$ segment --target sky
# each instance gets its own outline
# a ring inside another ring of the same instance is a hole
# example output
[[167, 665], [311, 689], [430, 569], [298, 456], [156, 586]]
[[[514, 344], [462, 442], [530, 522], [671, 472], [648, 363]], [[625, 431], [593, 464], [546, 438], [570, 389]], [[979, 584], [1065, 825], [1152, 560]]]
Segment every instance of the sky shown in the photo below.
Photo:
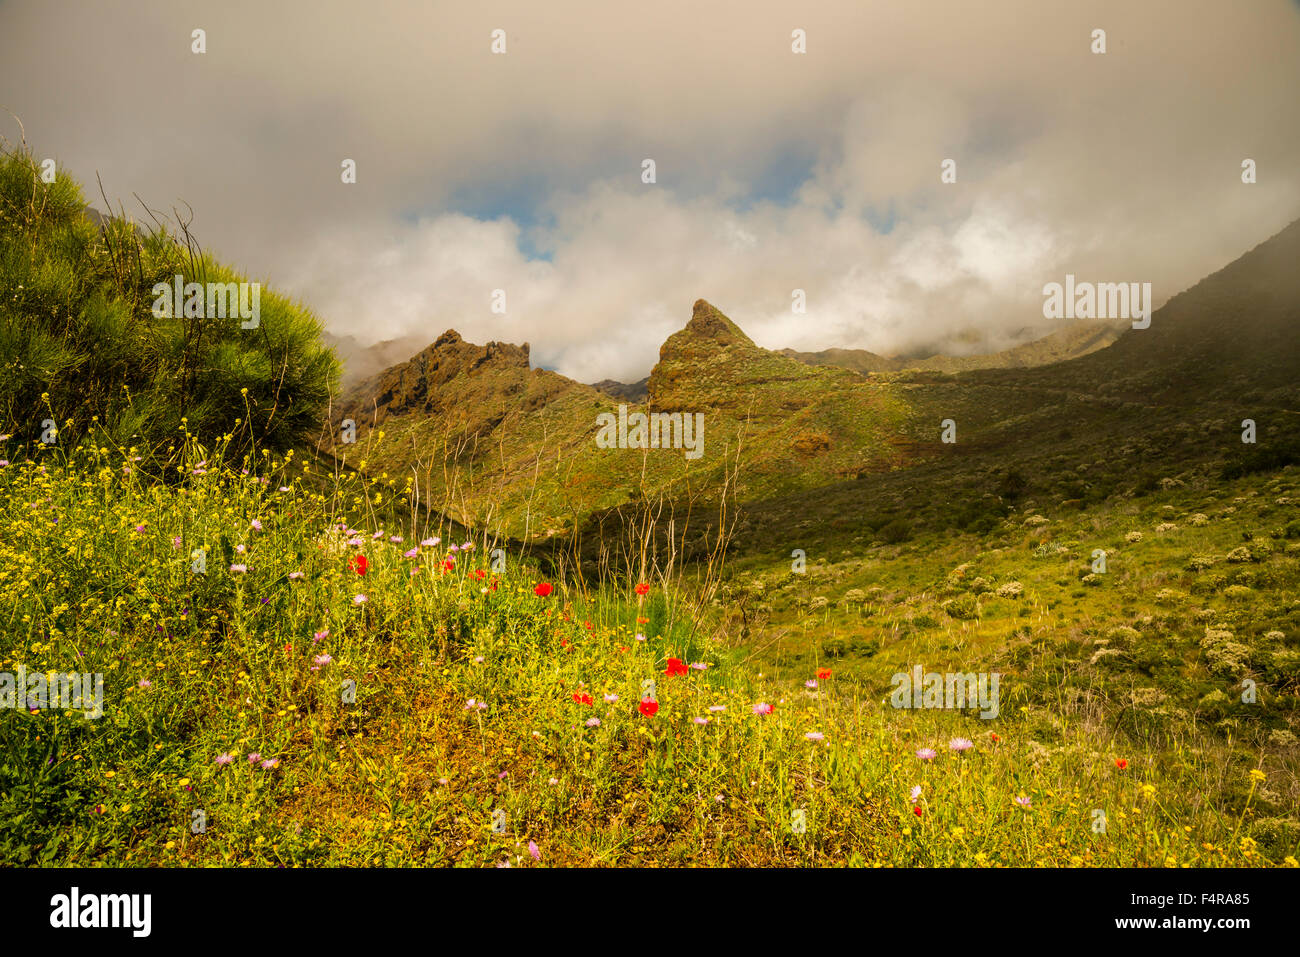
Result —
[[[429, 342], [451, 327], [471, 342], [530, 342], [533, 363], [585, 381], [646, 376], [664, 340], [688, 321], [695, 299], [708, 299], [766, 348], [863, 348], [884, 354], [991, 352], [1059, 329], [1043, 315], [1043, 286], [1073, 273], [1080, 281], [1150, 282], [1157, 305], [1300, 218], [1300, 5], [1292, 0], [873, 2], [867, 0], [586, 2], [164, 2], [0, 0], [0, 109], [0, 135], [18, 140], [17, 114], [36, 157], [53, 157], [102, 209], [99, 188], [135, 218], [189, 204], [194, 235], [220, 259], [308, 304], [332, 333], [370, 342], [409, 336]], [[1242, 184], [1242, 160], [1255, 160], [1257, 183]], [[956, 183], [940, 182], [944, 159], [956, 161]], [[206, 53], [192, 53], [192, 30], [205, 30]], [[356, 183], [342, 183], [343, 160], [356, 161]], [[792, 290], [805, 290], [806, 313], [792, 311]], [[1105, 30], [1106, 53], [1092, 53], [1095, 29]], [[654, 159], [656, 182], [642, 182], [643, 160]], [[805, 31], [806, 53], [793, 53], [793, 30]], [[505, 53], [492, 53], [493, 30], [504, 30]], [[505, 314], [492, 312], [495, 289], [505, 290]]]

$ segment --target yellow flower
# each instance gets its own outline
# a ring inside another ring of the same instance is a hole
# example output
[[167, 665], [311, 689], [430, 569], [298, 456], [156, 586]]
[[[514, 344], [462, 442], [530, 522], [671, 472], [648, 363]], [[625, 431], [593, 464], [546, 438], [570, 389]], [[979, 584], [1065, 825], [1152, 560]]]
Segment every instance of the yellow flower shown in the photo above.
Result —
[[1250, 771], [1250, 778], [1252, 781], [1261, 782], [1265, 780], [1266, 776], [1264, 772], [1258, 769], [1254, 769]]
[[180, 786], [186, 786], [190, 784], [190, 780], [187, 776], [186, 778], [182, 778], [179, 782]]

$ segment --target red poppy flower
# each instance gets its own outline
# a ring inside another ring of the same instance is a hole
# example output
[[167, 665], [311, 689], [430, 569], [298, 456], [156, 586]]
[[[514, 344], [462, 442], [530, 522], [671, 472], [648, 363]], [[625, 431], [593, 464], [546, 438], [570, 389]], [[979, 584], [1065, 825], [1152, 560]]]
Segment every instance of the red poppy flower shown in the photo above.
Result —
[[914, 813], [919, 817], [923, 817], [923, 812], [920, 806], [914, 806]]
[[1115, 764], [1118, 769], [1122, 770], [1126, 770], [1128, 765], [1127, 760], [1122, 758], [1116, 760]]
[[559, 646], [563, 648], [568, 647], [569, 643], [567, 639], [562, 639]]
[[454, 568], [454, 559], [448, 558], [441, 563], [441, 568], [443, 572], [451, 572]]
[[650, 619], [645, 618], [637, 617], [637, 624], [648, 624]]
[[831, 678], [832, 670], [829, 668], [818, 668], [816, 675], [817, 678], [823, 680]]
[[472, 573], [473, 577], [477, 580], [483, 580], [486, 576], [486, 572], [482, 569], [475, 569]]
[[347, 567], [357, 573], [358, 575], [363, 576], [367, 573], [368, 567], [368, 561], [364, 555], [358, 554], [349, 560]]
[[999, 743], [1001, 740], [1000, 736], [993, 732], [989, 733], [990, 738], [993, 743]]
[[676, 676], [688, 674], [688, 668], [679, 658], [668, 658], [665, 674], [668, 676]]
[[640, 583], [635, 586], [635, 591], [638, 596], [643, 596], [649, 593], [650, 587], [648, 583]]
[[553, 586], [548, 583], [539, 583], [534, 590], [535, 594], [540, 597], [548, 597], [553, 591]]
[[653, 717], [657, 712], [659, 708], [658, 702], [651, 699], [644, 699], [639, 704], [638, 709], [642, 715], [649, 717]]
[[593, 630], [593, 626], [591, 622], [585, 620], [583, 624], [586, 630]]
[[571, 696], [575, 702], [589, 706], [593, 704], [593, 699], [591, 695], [584, 692], [575, 693]]
[[619, 646], [618, 649], [619, 653], [630, 651], [629, 646]]

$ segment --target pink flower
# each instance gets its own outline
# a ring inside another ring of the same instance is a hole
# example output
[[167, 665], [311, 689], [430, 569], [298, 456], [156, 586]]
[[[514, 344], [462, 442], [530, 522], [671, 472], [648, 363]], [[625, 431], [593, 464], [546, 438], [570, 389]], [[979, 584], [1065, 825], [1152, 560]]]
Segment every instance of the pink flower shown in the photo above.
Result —
[[968, 739], [958, 737], [951, 740], [949, 745], [950, 749], [960, 752], [967, 750], [973, 747], [973, 743]]
[[774, 709], [772, 705], [760, 702], [752, 706], [752, 713], [756, 715], [763, 715], [772, 713]]
[[805, 738], [810, 741], [820, 741], [824, 740], [824, 733], [813, 731], [805, 734]]
[[928, 761], [933, 759], [937, 756], [937, 752], [933, 749], [929, 748], [922, 748], [917, 751], [916, 755], [919, 759]]
[[218, 755], [215, 761], [218, 765], [226, 765], [231, 763], [234, 757], [233, 753], [226, 752]]
[[541, 857], [540, 850], [534, 841], [530, 840], [528, 846], [528, 851], [531, 857], [536, 861], [540, 861]]
[[703, 726], [708, 724], [710, 719], [706, 717], [697, 717], [693, 719], [695, 724], [699, 726]]

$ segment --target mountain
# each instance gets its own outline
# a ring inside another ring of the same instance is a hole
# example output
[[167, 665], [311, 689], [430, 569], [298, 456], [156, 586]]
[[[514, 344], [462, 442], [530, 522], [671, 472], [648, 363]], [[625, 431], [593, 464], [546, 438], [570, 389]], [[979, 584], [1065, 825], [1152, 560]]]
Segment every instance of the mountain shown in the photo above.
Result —
[[1049, 364], [1085, 355], [1107, 346], [1117, 340], [1124, 328], [1122, 324], [1110, 321], [1081, 320], [1048, 335], [998, 352], [966, 356], [935, 355], [916, 358], [881, 356], [866, 350], [833, 348], [816, 352], [799, 352], [789, 349], [781, 350], [781, 354], [813, 365], [838, 367], [861, 373], [875, 373], [911, 370], [922, 371], [954, 372], [993, 368], [1019, 368]]
[[[1038, 493], [1056, 501], [1097, 499], [1167, 477], [1190, 476], [1241, 457], [1240, 421], [1257, 417], [1268, 442], [1286, 444], [1295, 436], [1300, 340], [1295, 333], [1300, 310], [1300, 224], [1294, 224], [1228, 266], [1166, 302], [1145, 330], [1127, 328], [1111, 344], [1098, 346], [1116, 333], [1112, 324], [1081, 324], [1000, 355], [999, 367], [956, 371], [909, 369], [873, 376], [758, 347], [732, 319], [704, 299], [695, 302], [688, 323], [664, 342], [641, 401], [529, 366], [527, 346], [472, 345], [450, 330], [421, 352], [352, 388], [342, 405], [369, 444], [377, 428], [387, 433], [381, 447], [366, 452], [370, 470], [420, 475], [429, 493], [464, 521], [495, 515], [504, 533], [521, 537], [578, 528], [630, 503], [658, 499], [679, 502], [716, 499], [725, 487], [743, 506], [755, 548], [798, 514], [800, 527], [871, 523], [906, 514], [909, 524], [942, 526], [976, 502]], [[596, 441], [600, 414], [616, 412], [620, 402], [637, 411], [704, 416], [704, 454], [694, 462], [675, 449], [601, 448]], [[1058, 351], [1087, 353], [1045, 365], [1029, 365]], [[940, 429], [950, 421], [957, 441], [944, 442]]]
[[616, 399], [629, 402], [644, 402], [649, 394], [647, 389], [649, 378], [648, 376], [634, 383], [623, 383], [609, 378], [592, 384], [593, 388]]
[[322, 341], [333, 349], [343, 365], [343, 386], [345, 390], [392, 367], [400, 364], [428, 345], [428, 338], [410, 335], [366, 345], [352, 335], [338, 336], [325, 331], [322, 335]]

